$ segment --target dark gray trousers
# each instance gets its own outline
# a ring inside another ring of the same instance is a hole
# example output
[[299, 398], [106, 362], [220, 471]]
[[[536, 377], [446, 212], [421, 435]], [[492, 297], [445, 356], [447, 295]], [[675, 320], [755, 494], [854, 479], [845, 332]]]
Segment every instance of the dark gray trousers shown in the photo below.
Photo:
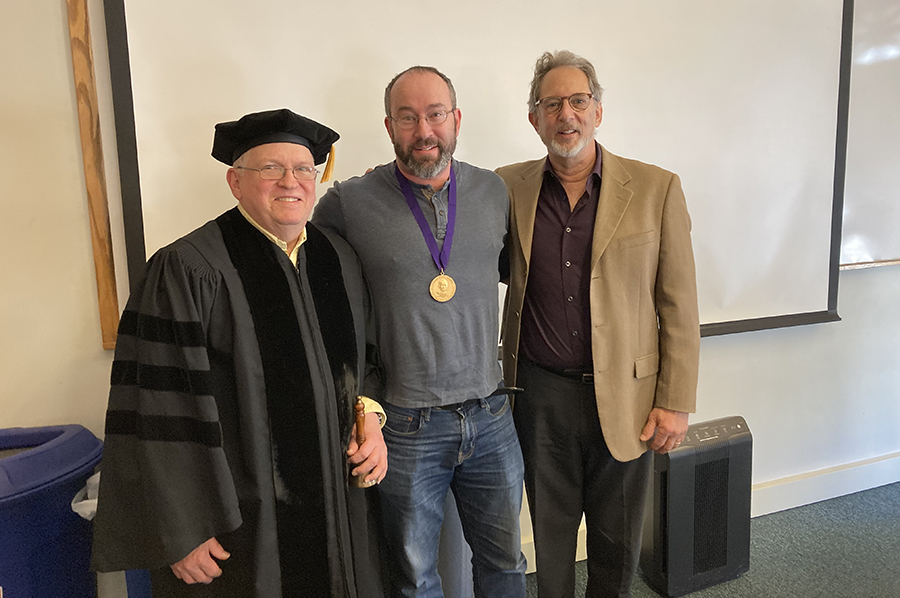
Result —
[[524, 360], [520, 360], [516, 384], [526, 389], [515, 399], [514, 416], [525, 463], [525, 485], [534, 533], [539, 598], [573, 598], [575, 589], [574, 567], [578, 531], [583, 513], [586, 521], [588, 582], [585, 596], [589, 598], [628, 597], [639, 558], [643, 512], [651, 463], [649, 451], [634, 461], [618, 462], [611, 455], [604, 441], [597, 412], [593, 385], [548, 371]]

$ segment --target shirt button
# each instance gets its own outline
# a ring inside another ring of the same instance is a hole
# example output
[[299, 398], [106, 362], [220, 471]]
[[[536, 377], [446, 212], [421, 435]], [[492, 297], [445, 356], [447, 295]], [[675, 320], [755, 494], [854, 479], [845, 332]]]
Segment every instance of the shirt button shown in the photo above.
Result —
[[566, 227], [565, 231], [568, 233], [570, 233], [572, 229], [570, 228], [572, 227]]
[[572, 302], [574, 299], [574, 297], [573, 296], [569, 296], [567, 299], [568, 302]]
[[572, 334], [573, 337], [577, 337], [578, 336], [578, 332], [577, 331], [573, 331]]
[[444, 211], [439, 211], [439, 214], [443, 216], [444, 215]]
[[566, 267], [570, 267], [571, 266], [571, 262], [570, 261], [566, 261], [565, 264]]

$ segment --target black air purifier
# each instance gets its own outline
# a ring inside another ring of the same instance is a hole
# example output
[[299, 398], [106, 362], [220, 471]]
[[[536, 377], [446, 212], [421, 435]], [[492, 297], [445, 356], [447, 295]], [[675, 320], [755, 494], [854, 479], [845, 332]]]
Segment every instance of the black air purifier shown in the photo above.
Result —
[[752, 436], [743, 417], [735, 416], [691, 425], [681, 446], [665, 455], [654, 454], [652, 479], [646, 504], [641, 555], [641, 568], [648, 584], [657, 591], [669, 597], [676, 597], [736, 578], [749, 569]]

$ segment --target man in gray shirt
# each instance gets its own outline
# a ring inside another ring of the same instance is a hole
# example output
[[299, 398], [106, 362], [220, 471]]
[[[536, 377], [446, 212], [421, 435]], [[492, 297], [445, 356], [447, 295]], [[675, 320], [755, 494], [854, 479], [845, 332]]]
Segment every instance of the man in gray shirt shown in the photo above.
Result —
[[396, 161], [332, 187], [318, 203], [312, 222], [341, 234], [358, 253], [375, 305], [378, 338], [385, 372], [387, 422], [383, 430], [392, 465], [380, 485], [389, 562], [393, 563], [392, 595], [430, 598], [443, 596], [437, 568], [438, 543], [448, 488], [454, 492], [464, 532], [473, 553], [474, 595], [486, 598], [525, 597], [525, 559], [521, 552], [519, 524], [523, 482], [523, 462], [497, 358], [499, 258], [507, 231], [508, 201], [504, 184], [495, 174], [452, 159], [461, 120], [451, 80], [432, 67], [412, 67], [393, 79], [385, 91], [385, 125], [395, 147]]

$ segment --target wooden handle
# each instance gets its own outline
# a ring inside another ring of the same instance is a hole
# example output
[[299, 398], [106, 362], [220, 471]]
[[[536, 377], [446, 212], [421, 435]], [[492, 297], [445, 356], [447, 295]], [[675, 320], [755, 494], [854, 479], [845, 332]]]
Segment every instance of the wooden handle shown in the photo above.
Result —
[[[364, 430], [365, 424], [365, 404], [358, 395], [354, 407], [355, 411], [356, 437], [357, 444], [360, 446], [366, 441]], [[367, 488], [372, 486], [372, 483], [366, 483], [364, 474], [360, 476], [351, 476], [351, 485], [358, 488]]]
[[357, 444], [361, 446], [366, 440], [364, 431], [365, 421], [365, 406], [361, 398], [357, 397], [355, 405], [356, 438]]

